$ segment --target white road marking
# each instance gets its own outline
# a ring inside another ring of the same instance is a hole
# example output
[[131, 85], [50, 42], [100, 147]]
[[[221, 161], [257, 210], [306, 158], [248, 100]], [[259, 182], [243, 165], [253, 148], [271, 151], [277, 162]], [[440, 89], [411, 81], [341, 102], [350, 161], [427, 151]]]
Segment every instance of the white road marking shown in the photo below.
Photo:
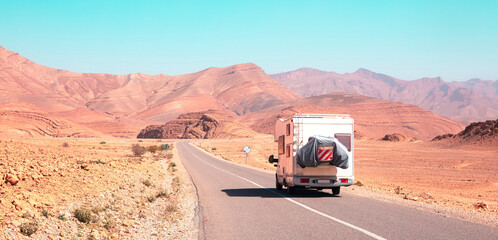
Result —
[[281, 196], [285, 199], [303, 208], [322, 216], [351, 228], [361, 232], [375, 239], [380, 240], [386, 240], [386, 239], [380, 236], [366, 230], [344, 221], [336, 218], [312, 208], [304, 204], [300, 203], [277, 192], [271, 191], [259, 184], [252, 181], [248, 179], [220, 168], [202, 159], [194, 153], [192, 152], [190, 153], [193, 155], [201, 161], [211, 166], [216, 169], [234, 176], [245, 181], [250, 183], [260, 188], [264, 189]]

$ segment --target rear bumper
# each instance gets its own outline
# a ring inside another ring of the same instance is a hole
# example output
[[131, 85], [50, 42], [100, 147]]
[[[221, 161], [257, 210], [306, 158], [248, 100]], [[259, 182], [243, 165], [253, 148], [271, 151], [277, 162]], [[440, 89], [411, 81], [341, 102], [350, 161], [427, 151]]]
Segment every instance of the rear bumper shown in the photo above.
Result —
[[[349, 186], [353, 185], [354, 181], [354, 177], [337, 177], [333, 176], [335, 177], [294, 177], [293, 179], [294, 185], [297, 187], [312, 188], [329, 188], [341, 186]], [[347, 182], [341, 182], [341, 179], [347, 179]], [[301, 179], [306, 180], [306, 179], [310, 182], [302, 182]]]

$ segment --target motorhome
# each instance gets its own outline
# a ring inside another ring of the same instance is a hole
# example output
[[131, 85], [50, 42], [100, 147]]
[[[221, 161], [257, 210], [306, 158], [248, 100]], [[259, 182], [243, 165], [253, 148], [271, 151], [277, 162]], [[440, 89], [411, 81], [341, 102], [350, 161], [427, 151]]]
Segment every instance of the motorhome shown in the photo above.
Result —
[[[354, 121], [349, 115], [343, 114], [314, 114], [298, 113], [287, 119], [278, 119], [275, 125], [274, 141], [278, 144], [278, 159], [271, 155], [268, 160], [277, 167], [275, 177], [276, 187], [279, 191], [285, 187], [288, 193], [293, 193], [296, 188], [327, 189], [331, 189], [333, 194], [340, 194], [340, 186], [351, 186], [354, 182]], [[330, 147], [317, 147], [316, 152], [316, 156], [325, 162], [318, 161], [317, 166], [305, 167], [298, 163], [300, 150], [310, 141], [318, 136], [328, 137], [338, 143], [333, 146], [342, 148], [347, 156], [347, 168], [339, 167], [332, 165], [329, 160], [333, 157], [328, 153], [335, 151], [331, 151]]]

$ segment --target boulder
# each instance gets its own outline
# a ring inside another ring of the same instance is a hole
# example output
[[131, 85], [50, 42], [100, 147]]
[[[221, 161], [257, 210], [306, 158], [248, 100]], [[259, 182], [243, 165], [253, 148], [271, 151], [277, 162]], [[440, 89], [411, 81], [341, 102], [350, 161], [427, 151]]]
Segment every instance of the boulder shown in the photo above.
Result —
[[381, 140], [385, 141], [398, 142], [410, 142], [415, 140], [415, 138], [402, 134], [396, 133], [392, 133], [394, 134], [388, 134], [384, 136]]
[[19, 178], [15, 175], [11, 173], [9, 173], [6, 175], [5, 182], [12, 184], [10, 185], [15, 185], [19, 182]]

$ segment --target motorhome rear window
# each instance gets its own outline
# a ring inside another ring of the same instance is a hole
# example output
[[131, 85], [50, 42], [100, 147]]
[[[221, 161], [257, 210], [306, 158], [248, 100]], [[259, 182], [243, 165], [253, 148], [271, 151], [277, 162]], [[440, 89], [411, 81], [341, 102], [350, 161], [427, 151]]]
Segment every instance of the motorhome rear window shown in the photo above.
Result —
[[337, 133], [336, 135], [335, 133], [335, 138], [337, 138], [343, 145], [347, 147], [348, 151], [351, 151], [351, 134], [343, 133]]
[[278, 143], [278, 150], [279, 154], [284, 154], [285, 152], [285, 139], [284, 135], [280, 135], [282, 136], [279, 136]]

